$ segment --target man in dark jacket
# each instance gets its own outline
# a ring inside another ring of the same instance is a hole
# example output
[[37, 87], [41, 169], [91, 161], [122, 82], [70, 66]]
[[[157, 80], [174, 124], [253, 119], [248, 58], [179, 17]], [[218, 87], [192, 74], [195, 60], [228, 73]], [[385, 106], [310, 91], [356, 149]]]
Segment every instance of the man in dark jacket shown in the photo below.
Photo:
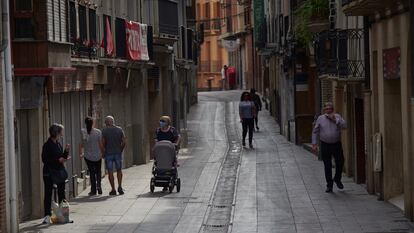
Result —
[[258, 130], [259, 132], [258, 121], [258, 112], [261, 111], [262, 107], [262, 103], [259, 95], [256, 94], [256, 91], [253, 87], [250, 92], [253, 103], [254, 102], [257, 112], [256, 110], [256, 115], [254, 120], [255, 122], [257, 132]]

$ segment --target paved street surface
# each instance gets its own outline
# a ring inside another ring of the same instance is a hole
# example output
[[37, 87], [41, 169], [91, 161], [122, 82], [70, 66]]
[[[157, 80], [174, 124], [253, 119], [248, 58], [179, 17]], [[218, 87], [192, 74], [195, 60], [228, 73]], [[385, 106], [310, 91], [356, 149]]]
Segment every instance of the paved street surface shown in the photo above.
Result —
[[182, 150], [179, 159], [180, 166], [179, 172], [182, 182], [181, 193], [163, 193], [159, 187], [153, 195], [149, 191], [152, 164], [138, 166], [126, 169], [124, 174], [126, 194], [122, 196], [108, 197], [109, 185], [105, 179], [103, 196], [87, 197], [88, 190], [71, 202], [71, 216], [73, 224], [43, 226], [39, 224], [41, 220], [32, 221], [21, 224], [21, 232], [128, 232], [153, 233], [174, 232], [178, 233], [217, 232], [258, 232], [262, 233], [325, 232], [329, 233], [344, 232], [354, 233], [363, 232], [371, 233], [414, 232], [414, 230], [398, 209], [388, 203], [377, 201], [377, 197], [368, 195], [362, 186], [354, 184], [351, 179], [344, 179], [345, 190], [329, 194], [324, 193], [323, 164], [314, 156], [300, 147], [290, 143], [280, 134], [278, 126], [266, 111], [260, 113], [260, 123], [261, 131], [255, 134], [254, 149], [240, 149], [240, 140], [233, 140], [240, 137], [241, 129], [237, 114], [237, 103], [240, 91], [200, 93], [199, 104], [192, 108], [188, 123], [189, 133], [189, 147]]

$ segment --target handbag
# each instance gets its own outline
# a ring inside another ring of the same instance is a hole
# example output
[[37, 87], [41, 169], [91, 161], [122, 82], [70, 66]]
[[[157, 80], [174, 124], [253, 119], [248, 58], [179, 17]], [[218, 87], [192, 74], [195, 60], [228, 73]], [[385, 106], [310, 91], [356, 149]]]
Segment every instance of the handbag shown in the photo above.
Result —
[[49, 171], [50, 177], [53, 183], [54, 184], [58, 184], [65, 183], [68, 177], [68, 173], [67, 173], [66, 169], [62, 168], [64, 169], [49, 169]]

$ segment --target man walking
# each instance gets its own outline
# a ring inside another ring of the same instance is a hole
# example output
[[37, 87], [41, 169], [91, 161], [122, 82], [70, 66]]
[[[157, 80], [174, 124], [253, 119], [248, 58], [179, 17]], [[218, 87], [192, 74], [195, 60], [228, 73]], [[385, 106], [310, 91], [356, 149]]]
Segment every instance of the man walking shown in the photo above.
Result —
[[[316, 121], [312, 136], [312, 148], [315, 153], [318, 149], [317, 142], [318, 137], [321, 145], [321, 154], [324, 164], [325, 176], [327, 184], [326, 192], [329, 193], [333, 192], [333, 183], [335, 182], [339, 189], [345, 188], [341, 181], [344, 162], [341, 140], [341, 130], [346, 128], [346, 123], [342, 117], [338, 114], [334, 112], [334, 108], [332, 103], [329, 102], [324, 105], [324, 114], [318, 117]], [[336, 166], [336, 172], [334, 177], [332, 180], [332, 156], [334, 157]]]
[[222, 87], [223, 92], [226, 88], [227, 76], [227, 65], [224, 65], [221, 71], [221, 75]]
[[118, 193], [123, 196], [124, 192], [122, 185], [122, 153], [126, 145], [126, 140], [124, 132], [121, 127], [115, 126], [114, 118], [111, 116], [107, 116], [105, 119], [105, 123], [106, 127], [102, 131], [103, 158], [105, 158], [106, 166], [108, 173], [108, 178], [112, 189], [109, 195], [117, 195], [115, 188], [114, 181], [113, 168], [115, 163], [115, 168], [117, 172], [118, 186]]
[[254, 119], [256, 127], [256, 130], [259, 131], [258, 122], [258, 112], [261, 111], [262, 107], [262, 103], [259, 95], [256, 94], [256, 91], [253, 87], [250, 92], [253, 103], [254, 102], [256, 109], [256, 114]]

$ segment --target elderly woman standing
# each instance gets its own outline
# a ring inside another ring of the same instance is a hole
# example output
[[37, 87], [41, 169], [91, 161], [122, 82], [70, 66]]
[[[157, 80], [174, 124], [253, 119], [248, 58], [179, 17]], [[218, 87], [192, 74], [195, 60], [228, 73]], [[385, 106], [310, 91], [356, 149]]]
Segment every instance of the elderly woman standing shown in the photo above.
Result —
[[70, 158], [69, 154], [70, 146], [68, 143], [63, 150], [63, 148], [59, 141], [63, 137], [63, 133], [64, 129], [63, 125], [56, 123], [50, 126], [49, 131], [50, 136], [43, 146], [42, 151], [43, 172], [44, 188], [45, 197], [44, 198], [44, 205], [45, 217], [42, 224], [49, 224], [50, 222], [53, 185], [57, 185], [59, 204], [65, 199], [65, 182], [68, 177], [64, 164]]

